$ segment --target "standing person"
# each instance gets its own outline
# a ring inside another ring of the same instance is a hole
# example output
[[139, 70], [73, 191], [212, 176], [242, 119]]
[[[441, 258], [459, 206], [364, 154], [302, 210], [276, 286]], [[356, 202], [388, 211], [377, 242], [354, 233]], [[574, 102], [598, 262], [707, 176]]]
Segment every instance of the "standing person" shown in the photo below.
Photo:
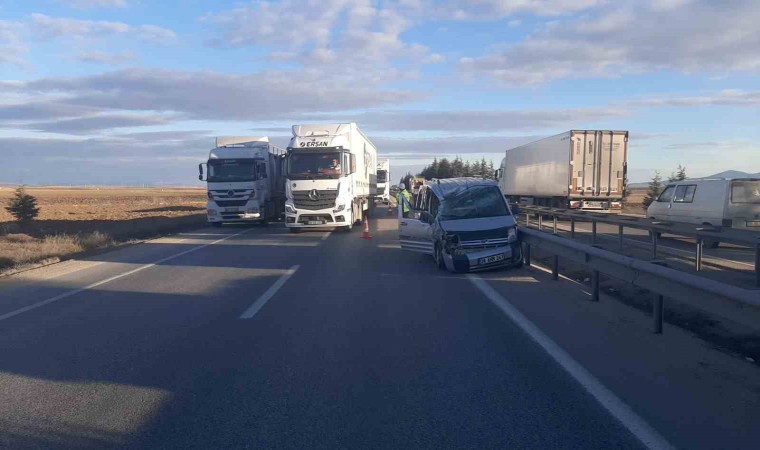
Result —
[[397, 195], [397, 204], [402, 207], [402, 217], [407, 218], [410, 210], [411, 200], [411, 194], [407, 191], [404, 183], [399, 183], [399, 189], [400, 191]]

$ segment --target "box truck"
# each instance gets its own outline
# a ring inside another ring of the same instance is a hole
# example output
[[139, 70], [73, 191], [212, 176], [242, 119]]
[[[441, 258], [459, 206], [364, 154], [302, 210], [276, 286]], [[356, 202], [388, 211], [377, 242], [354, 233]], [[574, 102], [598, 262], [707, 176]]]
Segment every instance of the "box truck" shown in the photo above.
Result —
[[495, 175], [503, 193], [512, 204], [521, 202], [543, 206], [603, 211], [621, 210], [626, 180], [628, 131], [586, 130], [572, 130], [507, 150]]
[[[285, 197], [285, 182], [284, 173], [286, 151], [269, 143], [268, 137], [231, 137], [217, 137], [215, 147], [210, 151], [208, 161], [199, 165], [199, 179], [207, 182], [207, 220], [213, 226], [220, 226], [226, 222], [256, 222], [265, 223], [280, 219], [284, 211]], [[207, 172], [204, 177], [204, 166]]]
[[288, 147], [288, 161], [286, 187], [287, 199], [285, 205], [286, 226], [293, 232], [311, 228], [340, 228], [347, 231], [363, 220], [377, 191], [377, 152], [375, 147], [354, 122], [338, 124], [323, 124], [293, 125], [292, 130], [293, 136]]
[[390, 178], [390, 160], [386, 158], [378, 159], [377, 168], [377, 193], [376, 200], [389, 205], [390, 197], [390, 189], [391, 185]]

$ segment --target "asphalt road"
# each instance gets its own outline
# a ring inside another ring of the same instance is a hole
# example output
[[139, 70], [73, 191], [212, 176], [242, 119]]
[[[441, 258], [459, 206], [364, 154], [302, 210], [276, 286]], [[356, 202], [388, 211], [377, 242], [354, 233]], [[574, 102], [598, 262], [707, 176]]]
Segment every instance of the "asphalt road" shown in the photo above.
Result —
[[[615, 416], [590, 386], [585, 385], [500, 308], [476, 284], [492, 282], [440, 272], [423, 256], [405, 253], [397, 247], [392, 219], [376, 221], [373, 240], [361, 240], [359, 231], [290, 234], [281, 226], [209, 229], [158, 240], [57, 267], [0, 281], [0, 448], [642, 448], [641, 436], [629, 431], [641, 425], [626, 420], [639, 416]], [[519, 296], [523, 301], [540, 292], [539, 283], [523, 284]], [[519, 283], [526, 269], [509, 272]], [[494, 288], [500, 292], [515, 292], [503, 283]]]

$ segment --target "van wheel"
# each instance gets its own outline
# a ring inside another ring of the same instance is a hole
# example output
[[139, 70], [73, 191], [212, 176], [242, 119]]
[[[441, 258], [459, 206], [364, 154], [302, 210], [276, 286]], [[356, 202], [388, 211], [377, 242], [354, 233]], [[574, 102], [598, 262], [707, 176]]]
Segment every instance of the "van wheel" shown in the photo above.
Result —
[[706, 240], [704, 240], [704, 246], [708, 247], [706, 248], [714, 249], [718, 248], [720, 244], [720, 241]]
[[447, 270], [445, 263], [443, 259], [442, 250], [440, 244], [436, 243], [435, 246], [434, 255], [434, 259], [436, 266], [439, 270]]

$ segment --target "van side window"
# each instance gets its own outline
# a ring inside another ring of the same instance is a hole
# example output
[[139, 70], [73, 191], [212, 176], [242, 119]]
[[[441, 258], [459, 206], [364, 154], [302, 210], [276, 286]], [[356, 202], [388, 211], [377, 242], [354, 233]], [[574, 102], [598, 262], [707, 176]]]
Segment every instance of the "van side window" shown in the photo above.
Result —
[[692, 203], [696, 189], [696, 185], [679, 185], [676, 190], [674, 195], [673, 202], [682, 203]]
[[668, 203], [672, 200], [674, 194], [675, 188], [675, 186], [668, 186], [660, 195], [657, 199], [657, 202], [661, 202]]

